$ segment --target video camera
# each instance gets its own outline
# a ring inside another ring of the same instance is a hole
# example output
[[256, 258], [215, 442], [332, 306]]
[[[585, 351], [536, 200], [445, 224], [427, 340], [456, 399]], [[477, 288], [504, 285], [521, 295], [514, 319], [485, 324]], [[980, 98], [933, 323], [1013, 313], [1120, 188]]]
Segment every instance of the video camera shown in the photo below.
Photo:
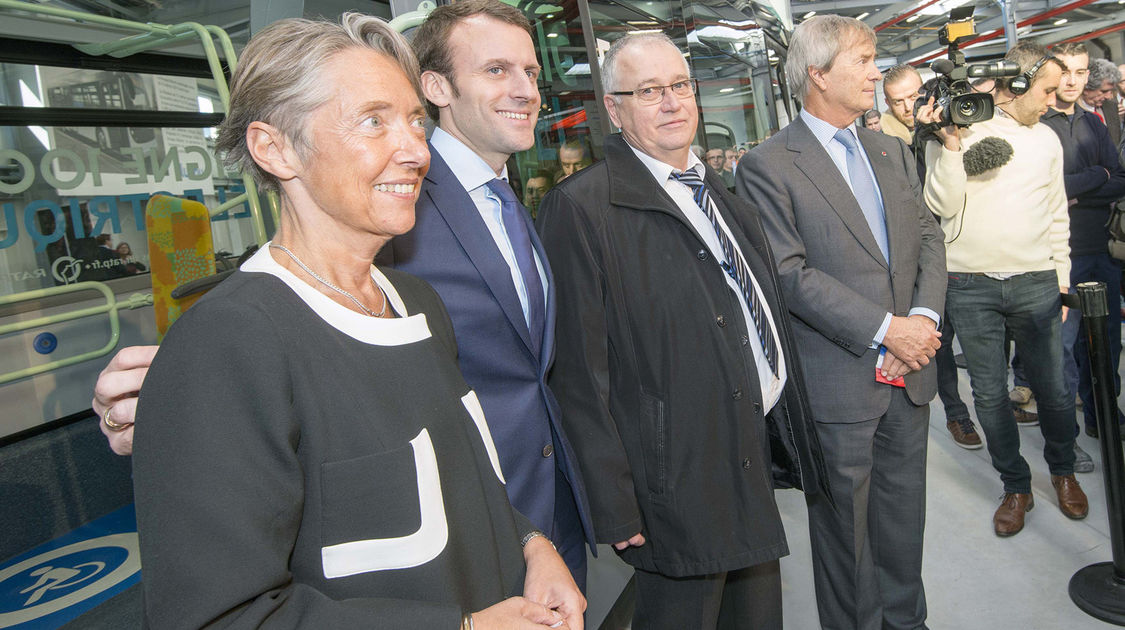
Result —
[[973, 18], [974, 6], [966, 6], [953, 9], [950, 14], [950, 21], [939, 31], [939, 42], [948, 47], [948, 58], [934, 61], [930, 67], [938, 75], [925, 83], [920, 91], [921, 97], [915, 102], [915, 113], [933, 97], [935, 106], [940, 105], [942, 109], [939, 126], [947, 126], [953, 124], [963, 127], [991, 119], [994, 114], [994, 103], [991, 94], [976, 92], [970, 83], [969, 79], [1013, 77], [1020, 74], [1020, 67], [1011, 61], [1001, 60], [983, 64], [966, 65], [964, 54], [958, 47], [960, 43], [976, 35]]

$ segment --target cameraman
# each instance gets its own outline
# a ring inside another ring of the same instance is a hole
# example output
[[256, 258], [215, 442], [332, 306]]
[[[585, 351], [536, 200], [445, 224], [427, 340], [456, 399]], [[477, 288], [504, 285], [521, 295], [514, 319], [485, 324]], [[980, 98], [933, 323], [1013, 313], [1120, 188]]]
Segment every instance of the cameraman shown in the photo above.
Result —
[[[1088, 281], [1100, 281], [1106, 284], [1106, 299], [1111, 308], [1117, 306], [1120, 300], [1121, 263], [1109, 255], [1107, 226], [1113, 204], [1125, 194], [1125, 173], [1118, 161], [1116, 148], [1104, 123], [1094, 114], [1077, 105], [1087, 84], [1090, 60], [1085, 44], [1068, 42], [1055, 49], [1055, 55], [1068, 67], [1056, 96], [1056, 104], [1041, 120], [1057, 134], [1063, 147], [1065, 190], [1069, 200], [1071, 267], [1071, 286]], [[1093, 437], [1097, 434], [1087, 343], [1084, 335], [1079, 335], [1080, 314], [1075, 314], [1063, 326], [1064, 349], [1073, 348], [1073, 360], [1065, 366], [1072, 397], [1076, 386], [1083, 404], [1086, 432]], [[1117, 371], [1121, 349], [1120, 322], [1114, 317], [1106, 321], [1111, 361], [1114, 371], [1116, 392], [1120, 392], [1120, 380]]]
[[[931, 210], [941, 217], [946, 237], [948, 274], [947, 311], [956, 324], [969, 369], [977, 415], [986, 436], [989, 452], [1003, 482], [1004, 494], [992, 520], [997, 536], [1012, 536], [1023, 529], [1026, 512], [1033, 507], [1030, 468], [1019, 452], [1020, 440], [1007, 393], [1007, 368], [1004, 349], [1005, 329], [1009, 329], [1026, 364], [1028, 377], [1037, 397], [1041, 430], [1045, 439], [1044, 453], [1062, 513], [1072, 519], [1086, 518], [1089, 502], [1074, 476], [1075, 408], [1063, 375], [1061, 325], [1065, 312], [1058, 293], [1069, 289], [1069, 222], [1063, 178], [1063, 152], [1057, 136], [1038, 120], [1054, 103], [1064, 66], [1040, 45], [1022, 42], [1008, 52], [1005, 58], [1021, 66], [1021, 76], [997, 81], [995, 94], [996, 116], [965, 129], [952, 125], [934, 130], [939, 141], [928, 142], [925, 198]], [[918, 112], [921, 124], [940, 121], [940, 108], [926, 108]]]

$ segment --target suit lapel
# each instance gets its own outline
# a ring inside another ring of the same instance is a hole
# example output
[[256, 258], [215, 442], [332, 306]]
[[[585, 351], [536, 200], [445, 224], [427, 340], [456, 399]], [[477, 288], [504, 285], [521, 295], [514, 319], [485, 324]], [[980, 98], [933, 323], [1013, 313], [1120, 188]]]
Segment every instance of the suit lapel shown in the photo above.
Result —
[[[518, 333], [530, 352], [534, 351], [520, 301], [513, 282], [510, 268], [503, 257], [471, 198], [436, 150], [430, 145], [431, 158], [430, 169], [426, 176], [427, 184], [425, 194], [429, 195], [433, 205], [441, 215], [495, 298], [512, 326]], [[537, 249], [542, 257], [541, 249], [536, 242]]]
[[776, 319], [780, 310], [776, 298], [773, 268], [767, 264], [767, 245], [756, 208], [751, 206], [741, 199], [733, 196], [727, 190], [714, 187], [721, 184], [721, 180], [716, 181], [708, 174], [707, 183], [717, 194], [717, 207], [731, 231], [747, 265], [761, 289], [765, 299]]
[[790, 124], [787, 145], [790, 150], [796, 151], [800, 154], [794, 159], [794, 163], [811, 181], [831, 207], [840, 217], [848, 229], [867, 252], [883, 266], [887, 264], [863, 213], [852, 191], [827, 152], [801, 119], [797, 118]]

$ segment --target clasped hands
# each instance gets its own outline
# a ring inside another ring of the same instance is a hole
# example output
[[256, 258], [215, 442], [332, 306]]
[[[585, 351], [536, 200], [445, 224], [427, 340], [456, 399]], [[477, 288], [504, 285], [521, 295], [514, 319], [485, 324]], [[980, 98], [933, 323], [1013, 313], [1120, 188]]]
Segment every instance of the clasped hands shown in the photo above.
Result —
[[565, 563], [547, 539], [542, 537], [535, 537], [528, 541], [523, 551], [527, 568], [523, 596], [509, 598], [481, 611], [472, 613], [475, 630], [497, 630], [547, 628], [582, 630], [584, 626], [583, 616], [587, 603], [574, 581]]
[[941, 343], [941, 333], [937, 331], [935, 322], [924, 315], [911, 315], [907, 317], [893, 316], [883, 339], [883, 345], [887, 350], [881, 369], [883, 376], [889, 380], [894, 380], [912, 371], [916, 371], [929, 364], [929, 359], [934, 356]]

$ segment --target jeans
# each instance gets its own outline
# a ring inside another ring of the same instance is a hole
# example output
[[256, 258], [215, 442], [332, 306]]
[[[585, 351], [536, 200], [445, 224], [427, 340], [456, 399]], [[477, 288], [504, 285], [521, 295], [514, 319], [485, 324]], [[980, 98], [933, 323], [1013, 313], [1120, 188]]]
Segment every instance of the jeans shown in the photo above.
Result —
[[[1106, 284], [1106, 296], [1109, 312], [1106, 322], [1111, 364], [1113, 368], [1114, 376], [1115, 394], [1120, 395], [1121, 385], [1118, 369], [1121, 350], [1121, 332], [1119, 308], [1122, 270], [1120, 262], [1106, 254], [1072, 256], [1071, 282], [1074, 287], [1080, 282], [1099, 281]], [[1082, 334], [1077, 335], [1074, 351], [1078, 373], [1078, 393], [1082, 400], [1085, 422], [1088, 427], [1096, 427], [1095, 408], [1091, 380], [1087, 338], [1083, 328]]]
[[[1078, 394], [1080, 377], [1075, 345], [1080, 336], [1081, 326], [1081, 313], [1076, 310], [1070, 310], [1067, 318], [1062, 324], [1063, 361], [1064, 375], [1070, 397], [1073, 398]], [[1014, 385], [1026, 387], [1030, 387], [1023, 366], [1021, 357], [1018, 352], [1013, 352], [1011, 363]], [[1077, 435], [1078, 428], [1076, 422], [1075, 429]], [[1085, 369], [1088, 373], [1088, 365]], [[1087, 372], [1087, 381], [1089, 376]]]
[[958, 375], [954, 357], [953, 344], [955, 333], [952, 321], [947, 312], [942, 319], [941, 344], [935, 356], [936, 367], [938, 382], [938, 394], [943, 405], [947, 420], [960, 420], [969, 418], [967, 406], [961, 398], [958, 389]]
[[976, 412], [985, 435], [993, 465], [1000, 474], [1005, 493], [1030, 493], [1031, 470], [1020, 453], [1020, 437], [1009, 402], [1007, 387], [1007, 363], [1004, 347], [1006, 330], [1011, 334], [1021, 355], [1030, 385], [1036, 396], [1041, 431], [1045, 439], [1044, 456], [1052, 475], [1073, 474], [1076, 415], [1073, 395], [1069, 395], [1063, 371], [1059, 286], [1054, 271], [1021, 273], [1006, 280], [996, 280], [981, 274], [949, 272], [946, 308], [956, 325], [968, 367]]

